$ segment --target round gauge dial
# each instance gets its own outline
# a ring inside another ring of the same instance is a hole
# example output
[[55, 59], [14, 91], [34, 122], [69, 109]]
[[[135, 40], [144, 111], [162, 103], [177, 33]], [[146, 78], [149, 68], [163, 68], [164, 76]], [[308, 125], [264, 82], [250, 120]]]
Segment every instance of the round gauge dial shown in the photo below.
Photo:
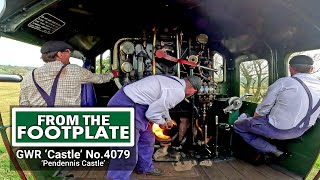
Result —
[[199, 34], [196, 38], [197, 42], [203, 44], [207, 44], [208, 40], [208, 36], [205, 34]]
[[123, 64], [122, 62], [121, 69], [124, 73], [128, 73], [132, 71], [133, 69], [133, 65], [129, 62], [124, 62]]
[[123, 42], [120, 46], [120, 51], [126, 54], [133, 54], [135, 49], [134, 46], [134, 44], [133, 43], [129, 41], [127, 41]]

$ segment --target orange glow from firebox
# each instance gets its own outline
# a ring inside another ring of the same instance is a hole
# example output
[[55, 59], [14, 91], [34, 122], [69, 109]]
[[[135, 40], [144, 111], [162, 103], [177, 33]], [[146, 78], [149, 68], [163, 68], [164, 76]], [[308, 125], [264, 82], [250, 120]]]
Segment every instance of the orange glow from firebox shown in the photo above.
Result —
[[[172, 137], [163, 134], [164, 130], [165, 129], [161, 129], [158, 124], [156, 124], [154, 123], [152, 127], [152, 131], [154, 132], [155, 136], [156, 136], [160, 139], [164, 140], [168, 140]], [[177, 123], [173, 120], [171, 120], [174, 125], [177, 125]]]

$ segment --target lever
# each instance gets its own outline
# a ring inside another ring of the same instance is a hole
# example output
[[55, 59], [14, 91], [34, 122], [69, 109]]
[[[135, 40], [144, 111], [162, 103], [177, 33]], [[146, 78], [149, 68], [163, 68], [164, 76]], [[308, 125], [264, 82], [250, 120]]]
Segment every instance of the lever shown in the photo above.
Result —
[[176, 58], [167, 54], [162, 50], [160, 49], [161, 50], [157, 50], [155, 54], [157, 58], [163, 58], [167, 60], [179, 63], [188, 65], [193, 67], [197, 67], [212, 71], [217, 72], [219, 71], [216, 69], [211, 68], [199, 65], [193, 62], [190, 62], [186, 60]]

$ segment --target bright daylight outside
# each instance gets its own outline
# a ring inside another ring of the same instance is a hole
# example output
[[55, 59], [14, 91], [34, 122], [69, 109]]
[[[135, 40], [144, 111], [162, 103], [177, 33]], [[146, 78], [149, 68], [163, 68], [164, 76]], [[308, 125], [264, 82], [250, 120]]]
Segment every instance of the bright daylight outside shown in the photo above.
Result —
[[[254, 95], [252, 96], [247, 98], [246, 100], [252, 102], [257, 103], [261, 102], [268, 88], [269, 73], [269, 69], [268, 65], [267, 60], [262, 59], [258, 59], [258, 60], [249, 61], [245, 61], [240, 64], [240, 95], [244, 95], [246, 93]], [[320, 50], [309, 50], [311, 51], [298, 52], [294, 53], [289, 56], [289, 60], [293, 57], [299, 55], [306, 55], [314, 59], [314, 70], [313, 74], [320, 79]], [[288, 77], [290, 74], [288, 69], [288, 71]]]

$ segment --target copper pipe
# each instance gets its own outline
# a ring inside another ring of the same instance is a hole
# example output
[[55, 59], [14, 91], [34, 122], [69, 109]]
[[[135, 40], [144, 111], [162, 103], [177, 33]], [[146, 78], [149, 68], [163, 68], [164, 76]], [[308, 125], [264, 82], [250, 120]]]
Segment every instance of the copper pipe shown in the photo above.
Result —
[[4, 126], [2, 121], [1, 112], [0, 114], [0, 130], [2, 138], [3, 141], [8, 154], [10, 159], [12, 162], [21, 179], [23, 180], [27, 180], [27, 179], [17, 159], [16, 158], [15, 154], [14, 154], [8, 138], [7, 136], [6, 129], [7, 127]]
[[208, 139], [203, 141], [202, 140], [201, 145], [209, 144], [207, 143], [214, 137], [210, 136], [206, 138]]
[[196, 127], [201, 133], [201, 140], [203, 137], [203, 132], [198, 123], [198, 119], [196, 119]]
[[156, 43], [156, 39], [157, 29], [155, 26], [153, 29], [154, 34], [153, 41], [153, 49], [152, 64], [152, 74], [155, 75], [156, 73], [156, 64], [155, 57]]
[[[119, 72], [120, 68], [120, 63], [118, 57], [118, 47], [120, 43], [124, 41], [135, 40], [141, 40], [141, 38], [122, 38], [120, 39], [115, 43], [113, 51], [112, 65], [112, 69], [114, 70], [118, 70]], [[113, 79], [115, 80], [114, 81], [118, 88], [120, 89], [122, 86], [118, 77]]]
[[143, 43], [143, 47], [146, 48], [147, 44], [147, 39], [146, 30], [143, 30], [143, 39], [142, 37]]
[[[180, 38], [180, 34], [178, 31], [176, 34], [176, 47], [177, 59], [180, 59], [181, 57], [181, 53]], [[180, 63], [177, 63], [177, 77], [181, 78], [180, 77], [180, 70], [181, 72], [180, 67]]]

